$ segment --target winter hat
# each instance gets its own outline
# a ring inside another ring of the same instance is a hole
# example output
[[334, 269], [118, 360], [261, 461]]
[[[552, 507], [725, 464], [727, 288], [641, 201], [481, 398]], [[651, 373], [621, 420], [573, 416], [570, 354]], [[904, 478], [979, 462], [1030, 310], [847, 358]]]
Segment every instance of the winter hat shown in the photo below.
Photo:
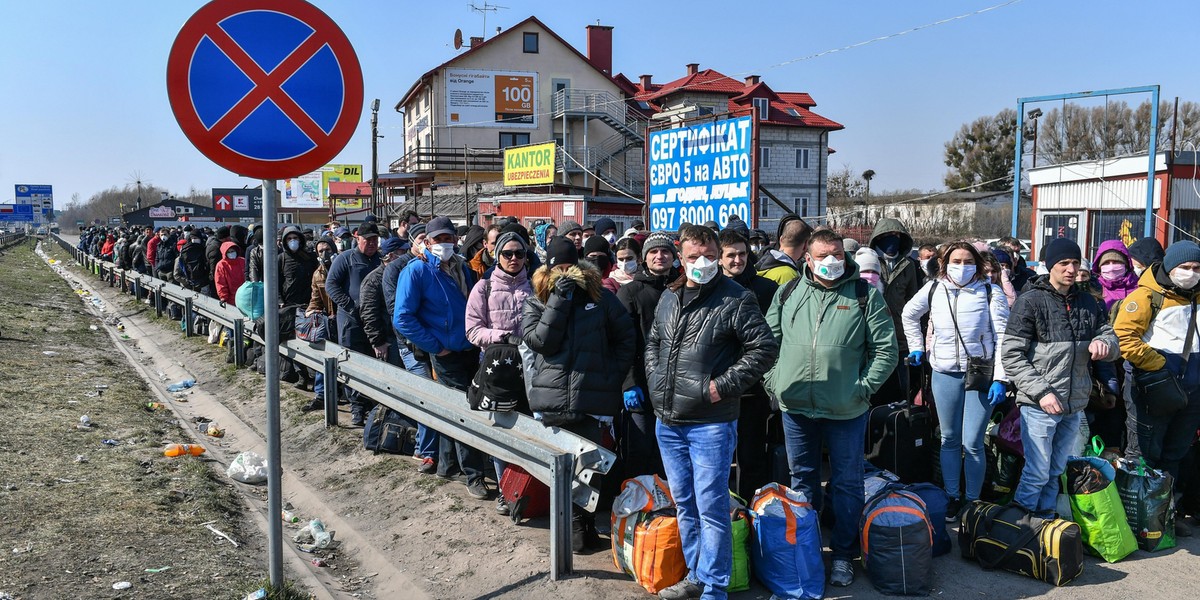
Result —
[[549, 267], [553, 267], [561, 265], [574, 265], [578, 263], [578, 252], [575, 247], [573, 242], [561, 236], [556, 236], [550, 240], [546, 253], [546, 263]]
[[1163, 261], [1164, 272], [1169, 273], [1181, 264], [1189, 262], [1200, 262], [1200, 247], [1195, 242], [1188, 240], [1173, 243], [1167, 248]]
[[1082, 254], [1078, 245], [1072, 240], [1065, 238], [1056, 238], [1047, 244], [1042, 251], [1042, 255], [1044, 266], [1049, 269], [1061, 261], [1073, 259], [1078, 260], [1082, 260]]
[[1127, 262], [1127, 257], [1118, 251], [1116, 250], [1108, 250], [1103, 253], [1097, 258], [1096, 265], [1099, 266], [1103, 265], [1107, 260], [1116, 260], [1123, 264]]
[[610, 218], [606, 217], [602, 217], [595, 222], [594, 228], [597, 234], [603, 235], [607, 231], [611, 229], [615, 232], [616, 228], [615, 222]]
[[426, 227], [426, 233], [429, 238], [433, 238], [445, 234], [458, 235], [454, 225], [448, 217], [436, 217], [430, 221]]
[[426, 233], [426, 224], [422, 223], [417, 223], [410, 226], [408, 230], [408, 234], [410, 242], [416, 243], [418, 236]]
[[594, 252], [601, 252], [605, 254], [609, 254], [611, 250], [611, 246], [607, 240], [602, 237], [597, 235], [590, 238], [584, 242], [582, 255], [586, 257], [587, 256]]
[[571, 232], [578, 231], [582, 232], [583, 228], [578, 222], [572, 220], [568, 220], [563, 222], [559, 230], [559, 236], [564, 236]]
[[847, 253], [856, 253], [861, 247], [860, 243], [856, 240], [852, 238], [845, 238], [843, 241], [844, 251]]
[[881, 268], [881, 264], [877, 253], [873, 250], [869, 248], [859, 248], [855, 253], [853, 259], [858, 266], [860, 271], [872, 271], [876, 273], [882, 273]]
[[730, 218], [727, 223], [726, 229], [740, 234], [745, 237], [749, 237], [749, 228], [745, 222], [735, 216]]
[[522, 225], [516, 222], [510, 222], [502, 227], [501, 232], [501, 236], [507, 233], [516, 233], [523, 239], [524, 243], [527, 248], [531, 242], [529, 231]]
[[1136, 240], [1133, 244], [1128, 247], [1128, 251], [1131, 258], [1144, 266], [1148, 266], [1154, 263], [1162, 261], [1165, 255], [1163, 248], [1157, 239], [1148, 237]]
[[1012, 266], [1013, 264], [1012, 259], [1008, 252], [1000, 248], [995, 248], [991, 250], [998, 263], [1003, 265], [1006, 264]]
[[664, 247], [670, 249], [674, 254], [675, 248], [671, 235], [665, 232], [660, 231], [651, 233], [645, 240], [642, 251], [642, 258], [644, 262], [653, 248]]
[[379, 237], [379, 230], [377, 224], [372, 222], [371, 223], [367, 223], [358, 228], [358, 237]]
[[703, 227], [711, 229], [715, 231], [719, 231], [719, 227], [716, 221], [712, 220], [704, 222]]
[[519, 232], [509, 231], [508, 232], [502, 233], [497, 240], [496, 247], [496, 253], [499, 254], [502, 249], [510, 242], [516, 242], [520, 244], [522, 249], [528, 251], [528, 242]]
[[381, 255], [386, 255], [401, 249], [404, 243], [400, 238], [396, 236], [388, 237], [380, 243], [378, 250]]

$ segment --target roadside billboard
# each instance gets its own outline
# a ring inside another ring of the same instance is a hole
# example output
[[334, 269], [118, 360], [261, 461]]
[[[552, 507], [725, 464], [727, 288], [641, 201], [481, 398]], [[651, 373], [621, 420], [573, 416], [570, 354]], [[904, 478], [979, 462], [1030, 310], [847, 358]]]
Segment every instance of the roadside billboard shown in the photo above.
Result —
[[507, 186], [540, 185], [550, 184], [554, 183], [555, 167], [555, 155], [556, 145], [554, 141], [534, 145], [505, 148], [504, 153], [503, 184]]
[[648, 169], [650, 225], [652, 230], [678, 230], [682, 223], [701, 224], [707, 221], [715, 221], [723, 229], [731, 216], [735, 215], [747, 223], [751, 223], [752, 139], [753, 124], [751, 116], [651, 132], [649, 142]]
[[479, 127], [496, 126], [526, 128], [537, 128], [537, 72], [445, 69], [446, 112], [448, 126], [462, 126]]
[[281, 208], [324, 208], [324, 197], [322, 181], [322, 173], [318, 170], [305, 175], [285, 180], [284, 185], [284, 191], [281, 202]]
[[[330, 198], [329, 187], [330, 182], [363, 182], [363, 165], [335, 164], [330, 164], [321, 168], [323, 199]], [[340, 210], [355, 210], [363, 208], [361, 199], [336, 199], [336, 208]]]

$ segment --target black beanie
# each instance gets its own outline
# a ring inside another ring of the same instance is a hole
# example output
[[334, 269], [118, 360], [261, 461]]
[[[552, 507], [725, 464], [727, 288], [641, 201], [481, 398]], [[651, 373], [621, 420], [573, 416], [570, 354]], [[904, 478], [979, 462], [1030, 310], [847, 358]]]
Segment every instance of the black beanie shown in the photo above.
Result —
[[1082, 260], [1082, 254], [1078, 245], [1072, 240], [1065, 238], [1056, 238], [1049, 243], [1043, 248], [1042, 253], [1043, 263], [1047, 270], [1052, 268], [1061, 261], [1073, 259], [1078, 260]]
[[1146, 267], [1163, 260], [1165, 256], [1164, 249], [1156, 238], [1146, 237], [1136, 240], [1133, 244], [1128, 247], [1128, 252], [1131, 258]]
[[594, 236], [589, 238], [584, 242], [582, 255], [587, 256], [594, 252], [601, 252], [607, 255], [611, 250], [611, 246], [607, 240], [600, 236]]
[[578, 252], [573, 242], [562, 236], [555, 236], [548, 244], [546, 255], [547, 260], [546, 264], [550, 267], [555, 267], [561, 265], [574, 265], [578, 263]]

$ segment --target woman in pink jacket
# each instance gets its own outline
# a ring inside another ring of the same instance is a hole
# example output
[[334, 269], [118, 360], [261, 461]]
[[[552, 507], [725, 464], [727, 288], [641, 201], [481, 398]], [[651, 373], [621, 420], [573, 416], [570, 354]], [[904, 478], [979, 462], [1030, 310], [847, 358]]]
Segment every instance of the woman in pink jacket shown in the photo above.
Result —
[[[467, 338], [473, 344], [483, 349], [494, 343], [520, 344], [522, 309], [526, 298], [533, 294], [528, 275], [526, 256], [529, 251], [525, 241], [518, 232], [504, 232], [497, 238], [495, 267], [489, 276], [477, 282], [469, 294], [466, 309], [465, 321]], [[503, 515], [509, 514], [510, 509], [502, 493], [497, 496], [496, 511]], [[502, 476], [506, 465], [501, 461], [494, 459], [498, 481]]]

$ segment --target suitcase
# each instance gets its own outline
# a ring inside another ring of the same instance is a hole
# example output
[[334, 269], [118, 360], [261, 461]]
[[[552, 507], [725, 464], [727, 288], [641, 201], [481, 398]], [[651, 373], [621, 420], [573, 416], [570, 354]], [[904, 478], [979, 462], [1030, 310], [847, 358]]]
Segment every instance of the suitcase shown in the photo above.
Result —
[[964, 512], [959, 533], [959, 544], [963, 559], [976, 559], [985, 570], [1000, 569], [1025, 575], [1058, 586], [1065, 585], [1082, 573], [1084, 552], [1080, 527], [1075, 523], [1059, 519], [1048, 520], [1034, 517], [1019, 506], [1003, 506], [976, 501]]
[[929, 482], [932, 478], [932, 449], [933, 419], [928, 406], [915, 406], [907, 402], [897, 402], [869, 409], [865, 439], [865, 458], [878, 468], [895, 473], [903, 483]]
[[515, 524], [525, 518], [534, 518], [548, 515], [550, 507], [549, 488], [543, 483], [539, 481], [518, 465], [508, 464], [499, 482], [500, 491], [510, 506], [510, 516]]

